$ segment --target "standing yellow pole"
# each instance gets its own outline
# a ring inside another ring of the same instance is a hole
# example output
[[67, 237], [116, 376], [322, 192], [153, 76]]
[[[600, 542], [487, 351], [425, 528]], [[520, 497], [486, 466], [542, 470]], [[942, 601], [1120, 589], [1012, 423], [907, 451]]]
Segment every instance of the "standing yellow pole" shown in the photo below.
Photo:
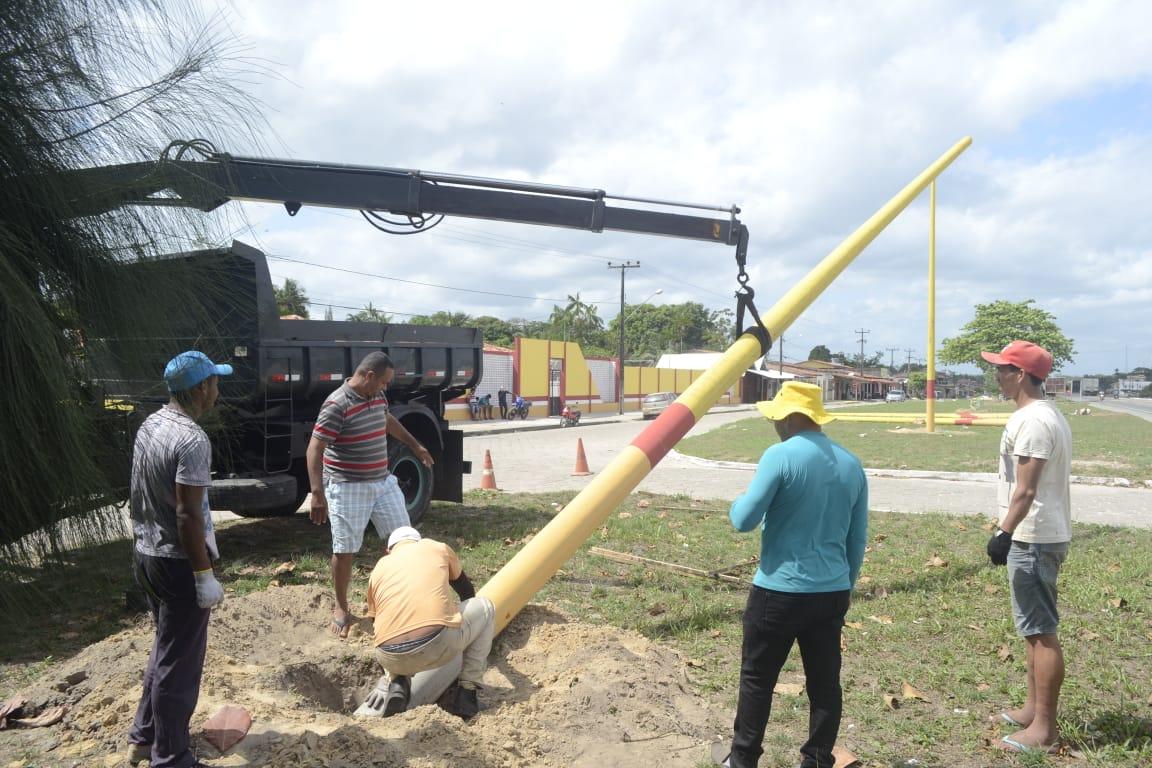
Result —
[[[690, 385], [688, 389], [630, 444], [479, 591], [496, 605], [496, 630], [500, 632], [554, 574], [567, 561], [663, 457], [680, 440], [762, 352], [759, 340], [745, 333], [726, 352], [720, 361]], [[816, 266], [763, 315], [763, 323], [772, 338], [778, 338], [869, 243], [972, 143], [967, 137], [956, 144], [904, 188]]]
[[926, 399], [926, 432], [935, 432], [936, 394], [935, 360], [934, 356], [935, 342], [935, 276], [936, 260], [935, 245], [936, 183], [934, 179], [930, 188], [929, 243], [928, 287], [928, 325], [927, 348]]

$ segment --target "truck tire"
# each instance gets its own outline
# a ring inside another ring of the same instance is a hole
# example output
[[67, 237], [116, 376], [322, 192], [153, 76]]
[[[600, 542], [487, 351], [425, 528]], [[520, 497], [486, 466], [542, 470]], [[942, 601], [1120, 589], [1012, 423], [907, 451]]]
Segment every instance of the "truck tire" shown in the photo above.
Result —
[[307, 494], [307, 487], [298, 483], [292, 474], [279, 474], [254, 478], [233, 478], [214, 480], [209, 490], [209, 502], [212, 509], [230, 511], [237, 515], [251, 518], [294, 515]]
[[434, 483], [433, 470], [425, 466], [406, 445], [396, 440], [389, 440], [389, 469], [396, 478], [404, 497], [411, 524], [415, 525], [420, 521], [430, 505]]

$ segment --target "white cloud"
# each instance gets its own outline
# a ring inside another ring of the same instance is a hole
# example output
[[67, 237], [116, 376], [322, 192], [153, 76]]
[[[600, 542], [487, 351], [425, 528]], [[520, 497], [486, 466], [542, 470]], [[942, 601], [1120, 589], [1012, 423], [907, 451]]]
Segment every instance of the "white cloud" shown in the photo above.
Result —
[[[938, 340], [955, 333], [980, 302], [1036, 298], [1078, 343], [1078, 370], [1112, 370], [1118, 349], [1140, 349], [1150, 325], [1152, 131], [1125, 115], [1072, 121], [1065, 112], [1102, 94], [1131, 93], [1152, 111], [1152, 6], [1137, 2], [1021, 2], [974, 6], [943, 1], [872, 4], [625, 2], [563, 6], [534, 3], [404, 5], [361, 2], [284, 4], [257, 0], [226, 9], [232, 24], [282, 76], [261, 86], [278, 155], [532, 180], [643, 196], [740, 207], [753, 236], [748, 267], [765, 308], [928, 164], [965, 134], [976, 142], [939, 181]], [[239, 238], [286, 256], [427, 283], [542, 298], [535, 300], [445, 290], [278, 262], [272, 272], [300, 279], [311, 295], [414, 313], [446, 309], [507, 317], [546, 317], [554, 300], [575, 292], [599, 302], [602, 317], [613, 317], [620, 285], [607, 260], [640, 259], [644, 267], [627, 275], [630, 301], [664, 288], [657, 302], [700, 301], [713, 309], [731, 305], [735, 268], [730, 249], [688, 241], [454, 220], [426, 236], [395, 238], [372, 231], [358, 216], [305, 212], [291, 221], [274, 207], [248, 206], [255, 231]], [[789, 329], [788, 357], [822, 343], [836, 350], [858, 350], [854, 328], [870, 328], [866, 349], [911, 348], [925, 356], [927, 207], [923, 196]]]

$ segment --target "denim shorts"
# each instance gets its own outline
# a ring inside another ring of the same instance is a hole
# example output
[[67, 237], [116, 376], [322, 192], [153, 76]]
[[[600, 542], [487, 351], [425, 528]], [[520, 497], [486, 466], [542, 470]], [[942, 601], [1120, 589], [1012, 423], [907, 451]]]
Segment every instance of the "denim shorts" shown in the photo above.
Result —
[[1059, 614], [1057, 606], [1057, 580], [1061, 566], [1067, 555], [1069, 543], [1030, 543], [1013, 541], [1007, 561], [1012, 606], [1017, 633], [1023, 637], [1057, 633]]

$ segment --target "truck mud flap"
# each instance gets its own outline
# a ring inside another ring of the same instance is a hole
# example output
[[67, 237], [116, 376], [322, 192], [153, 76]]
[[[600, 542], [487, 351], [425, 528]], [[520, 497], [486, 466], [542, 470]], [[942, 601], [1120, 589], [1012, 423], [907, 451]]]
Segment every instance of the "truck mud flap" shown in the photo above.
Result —
[[463, 501], [463, 474], [471, 474], [471, 461], [463, 460], [463, 432], [459, 430], [449, 430], [444, 433], [443, 451], [437, 464], [432, 498], [436, 500], [458, 502]]

